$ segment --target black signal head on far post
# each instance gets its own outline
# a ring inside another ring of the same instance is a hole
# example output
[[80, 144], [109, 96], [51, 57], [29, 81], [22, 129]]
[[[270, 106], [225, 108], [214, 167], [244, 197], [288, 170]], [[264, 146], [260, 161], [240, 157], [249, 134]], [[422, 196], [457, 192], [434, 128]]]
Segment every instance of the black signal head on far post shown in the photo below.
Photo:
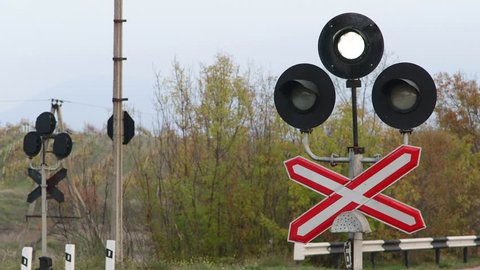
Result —
[[363, 77], [373, 71], [379, 63], [382, 57], [384, 48], [383, 37], [379, 28], [372, 20], [365, 16], [357, 13], [346, 13], [337, 16], [330, 20], [323, 28], [319, 38], [318, 49], [320, 58], [326, 69], [336, 76], [346, 79], [355, 79]]
[[55, 129], [56, 125], [56, 120], [54, 114], [50, 112], [43, 112], [37, 117], [35, 125], [36, 132], [40, 134], [41, 135], [48, 135], [52, 134]]
[[372, 92], [372, 101], [375, 112], [383, 122], [392, 127], [405, 130], [411, 129], [418, 126], [427, 120], [432, 113], [436, 104], [437, 96], [435, 84], [429, 73], [419, 66], [411, 63], [399, 63], [391, 66], [386, 69], [379, 75], [374, 84]]
[[23, 141], [23, 150], [27, 156], [31, 158], [39, 154], [40, 151], [42, 146], [42, 140], [40, 134], [34, 131], [33, 131], [26, 134]]
[[303, 130], [309, 130], [323, 123], [330, 115], [333, 110], [335, 103], [335, 91], [333, 83], [325, 71], [315, 65], [309, 64], [298, 64], [287, 69], [279, 78], [276, 84], [274, 94], [274, 101], [278, 113], [285, 122], [291, 126]]
[[72, 151], [73, 143], [71, 138], [69, 134], [65, 133], [60, 133], [55, 136], [53, 146], [53, 152], [59, 160], [67, 157], [71, 152]]

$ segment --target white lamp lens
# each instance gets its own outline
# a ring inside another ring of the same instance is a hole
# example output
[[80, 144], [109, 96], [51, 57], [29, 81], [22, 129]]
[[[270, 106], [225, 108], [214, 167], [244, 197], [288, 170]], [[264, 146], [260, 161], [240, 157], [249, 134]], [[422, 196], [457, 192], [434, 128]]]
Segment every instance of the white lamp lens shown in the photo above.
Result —
[[337, 47], [338, 51], [341, 55], [343, 57], [347, 59], [352, 60], [359, 58], [363, 53], [365, 49], [365, 42], [361, 35], [354, 31], [350, 31], [341, 35], [338, 40]]

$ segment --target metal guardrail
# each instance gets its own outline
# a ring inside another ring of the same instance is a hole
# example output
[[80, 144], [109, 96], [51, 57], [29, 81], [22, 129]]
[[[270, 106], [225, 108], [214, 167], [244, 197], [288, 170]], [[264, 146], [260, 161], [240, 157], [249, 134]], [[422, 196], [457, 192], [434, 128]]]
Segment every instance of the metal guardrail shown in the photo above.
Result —
[[[435, 249], [435, 261], [437, 265], [440, 263], [440, 249], [445, 248], [452, 248], [463, 247], [463, 258], [464, 262], [468, 262], [468, 247], [480, 246], [480, 236], [471, 235], [469, 236], [453, 236], [433, 238], [416, 238], [392, 240], [369, 240], [363, 241], [363, 253], [372, 253], [370, 258], [373, 265], [375, 265], [375, 253], [387, 251], [405, 251], [405, 264], [408, 268], [410, 264], [408, 255], [408, 251], [413, 250]], [[344, 242], [321, 242], [319, 243], [309, 243], [307, 244], [295, 243], [294, 250], [294, 260], [304, 260], [306, 256], [333, 254], [344, 254]]]

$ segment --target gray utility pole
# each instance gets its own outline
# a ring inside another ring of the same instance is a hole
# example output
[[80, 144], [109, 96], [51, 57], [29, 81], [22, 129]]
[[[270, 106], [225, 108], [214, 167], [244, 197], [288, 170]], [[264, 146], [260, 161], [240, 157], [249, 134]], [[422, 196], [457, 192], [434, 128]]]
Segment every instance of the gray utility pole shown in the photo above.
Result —
[[113, 172], [114, 177], [112, 185], [113, 193], [111, 197], [111, 238], [115, 239], [116, 247], [116, 260], [119, 262], [123, 261], [123, 194], [122, 190], [123, 178], [123, 155], [122, 151], [123, 133], [123, 113], [122, 102], [127, 99], [122, 98], [122, 61], [126, 60], [122, 55], [123, 50], [122, 45], [123, 39], [122, 35], [123, 31], [123, 23], [127, 21], [122, 18], [122, 0], [115, 0], [114, 5], [114, 52], [113, 61], [114, 65], [113, 70], [114, 75], [113, 84], [113, 96], [112, 100], [113, 104]]

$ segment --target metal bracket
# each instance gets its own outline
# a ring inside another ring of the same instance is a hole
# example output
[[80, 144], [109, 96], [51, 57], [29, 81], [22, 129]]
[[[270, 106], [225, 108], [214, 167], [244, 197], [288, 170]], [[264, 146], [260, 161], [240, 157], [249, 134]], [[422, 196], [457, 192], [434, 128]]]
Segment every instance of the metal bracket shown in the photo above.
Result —
[[346, 87], [349, 88], [357, 88], [361, 87], [361, 81], [358, 79], [350, 79], [346, 80]]
[[305, 150], [306, 153], [314, 160], [324, 162], [328, 162], [331, 164], [336, 164], [331, 166], [334, 166], [338, 164], [336, 163], [348, 163], [350, 159], [347, 157], [338, 157], [337, 158], [335, 154], [333, 154], [329, 157], [321, 157], [314, 154], [311, 150], [309, 145], [308, 134], [309, 133], [304, 133], [304, 136], [302, 142], [304, 146]]
[[[302, 142], [306, 153], [314, 160], [316, 161], [325, 162], [329, 163], [331, 166], [335, 166], [339, 163], [346, 163], [350, 162], [350, 158], [348, 157], [340, 157], [336, 154], [334, 153], [329, 157], [321, 157], [314, 154], [311, 149], [309, 145], [309, 141], [308, 137], [309, 133], [305, 132], [302, 132], [304, 135]], [[375, 157], [365, 157], [361, 159], [362, 164], [363, 163], [375, 163], [381, 159], [381, 154], [377, 154], [373, 156]], [[349, 147], [349, 149], [353, 149], [354, 153], [357, 154], [355, 150], [361, 151], [359, 150], [364, 151], [364, 147]]]
[[[45, 170], [50, 171], [54, 171], [60, 168], [61, 162], [57, 160], [57, 163], [53, 166], [47, 166], [45, 163], [44, 166]], [[29, 164], [29, 168], [36, 170], [41, 170], [42, 168], [42, 164], [37, 167], [36, 168], [33, 164], [33, 160], [31, 159], [30, 158]]]
[[310, 134], [312, 134], [310, 133], [314, 130], [312, 129], [300, 129], [300, 132], [303, 134], [307, 133]]
[[339, 157], [337, 154], [333, 153], [332, 153], [330, 157], [331, 161], [330, 159], [330, 164], [333, 168], [334, 167], [337, 165], [338, 165], [335, 160], [335, 159]]
[[412, 134], [413, 130], [414, 129], [401, 129], [398, 131], [402, 134], [403, 138], [403, 143], [404, 145], [408, 145], [409, 143], [409, 135]]
[[119, 102], [128, 101], [128, 98], [119, 98], [121, 99], [117, 98], [112, 98], [112, 102]]
[[351, 149], [353, 150], [354, 154], [363, 154], [365, 153], [365, 149], [364, 147], [354, 146], [352, 147], [347, 147], [349, 153]]

